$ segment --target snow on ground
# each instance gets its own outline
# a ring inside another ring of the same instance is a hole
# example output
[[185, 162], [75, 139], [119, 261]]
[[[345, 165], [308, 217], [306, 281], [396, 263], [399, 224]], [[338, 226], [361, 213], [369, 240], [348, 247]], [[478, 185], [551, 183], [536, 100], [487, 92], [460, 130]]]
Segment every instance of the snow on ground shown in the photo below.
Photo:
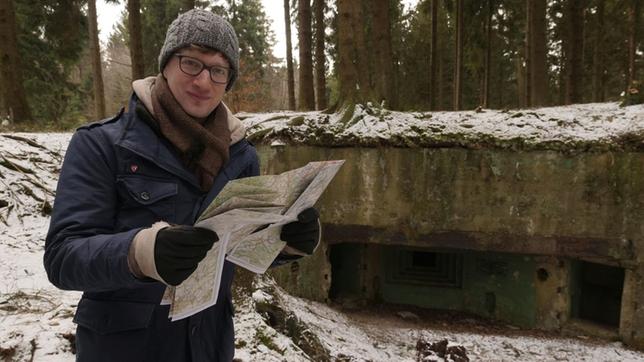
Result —
[[30, 361], [32, 357], [34, 361], [56, 361], [73, 359], [71, 340], [73, 339], [75, 328], [71, 320], [80, 293], [59, 291], [48, 282], [42, 263], [44, 241], [49, 221], [47, 214], [51, 208], [58, 172], [70, 134], [2, 134], [0, 138], [0, 340], [0, 360]]
[[[256, 289], [252, 296], [238, 301], [235, 321], [237, 330], [236, 357], [239, 361], [303, 361], [323, 359], [342, 361], [415, 361], [417, 352], [416, 347], [419, 338], [431, 343], [446, 339], [449, 346], [463, 346], [471, 360], [524, 361], [584, 360], [589, 361], [644, 361], [644, 353], [630, 350], [617, 342], [565, 338], [518, 332], [511, 328], [480, 331], [476, 323], [463, 327], [461, 322], [436, 324], [410, 313], [376, 312], [372, 309], [358, 310], [345, 310], [287, 295], [266, 278], [257, 279]], [[57, 176], [70, 134], [48, 134], [0, 133], [0, 360], [21, 361], [74, 361], [73, 344], [75, 327], [72, 320], [80, 293], [58, 290], [48, 282], [42, 264], [44, 238], [47, 230]], [[587, 139], [600, 139], [644, 130], [644, 106], [619, 108], [614, 104], [597, 104], [519, 112], [535, 112], [544, 123], [548, 112], [555, 113], [562, 124], [559, 128], [562, 135], [551, 134], [553, 128], [541, 129], [543, 138], [577, 137]], [[513, 126], [513, 130], [524, 129], [539, 130], [536, 118], [509, 117], [510, 113], [484, 110], [490, 119], [484, 120], [475, 112], [416, 114], [407, 114], [385, 111], [390, 130], [409, 128], [405, 122], [421, 117], [426, 124], [437, 126], [440, 118], [443, 128], [457, 127], [481, 131], [495, 126], [501, 130], [506, 122], [525, 123], [523, 127]], [[311, 118], [334, 119], [338, 116], [310, 112], [305, 114], [289, 113], [246, 115], [245, 122], [255, 136], [261, 138], [278, 129], [277, 136], [287, 134], [285, 128], [296, 129], [312, 122]], [[382, 122], [366, 113], [376, 111], [359, 108], [366, 116], [346, 128], [370, 137], [386, 137]], [[279, 328], [261, 305], [278, 306], [298, 328]], [[602, 132], [590, 130], [592, 122], [581, 116], [614, 112], [613, 121], [594, 120], [603, 124]], [[463, 127], [462, 115], [468, 115], [473, 128]], [[436, 357], [428, 357], [424, 360], [443, 360]], [[450, 117], [455, 119], [452, 123], [445, 121]], [[580, 132], [570, 132], [570, 127]]]
[[[266, 324], [266, 319], [257, 314], [254, 305], [269, 302], [293, 314], [304, 327], [318, 339], [333, 361], [416, 361], [417, 355], [416, 345], [419, 339], [431, 342], [446, 340], [452, 345], [459, 345], [465, 348], [470, 359], [480, 361], [644, 361], [644, 353], [626, 349], [620, 342], [610, 342], [579, 338], [549, 337], [544, 332], [522, 331], [511, 327], [491, 329], [476, 325], [476, 321], [471, 321], [469, 326], [464, 327], [462, 322], [456, 322], [459, 326], [443, 323], [440, 327], [422, 320], [411, 312], [385, 313], [373, 313], [372, 309], [345, 311], [324, 304], [290, 296], [278, 287], [269, 278], [258, 278], [256, 285], [257, 289], [252, 299], [238, 307], [236, 324], [238, 340], [253, 341], [237, 352], [236, 357], [243, 361], [307, 361], [285, 336]], [[261, 344], [255, 336], [257, 330], [262, 330], [264, 335], [272, 337], [274, 348], [283, 351], [283, 355]], [[439, 358], [428, 358], [424, 361], [444, 361]], [[260, 353], [267, 350], [271, 353], [260, 357]]]

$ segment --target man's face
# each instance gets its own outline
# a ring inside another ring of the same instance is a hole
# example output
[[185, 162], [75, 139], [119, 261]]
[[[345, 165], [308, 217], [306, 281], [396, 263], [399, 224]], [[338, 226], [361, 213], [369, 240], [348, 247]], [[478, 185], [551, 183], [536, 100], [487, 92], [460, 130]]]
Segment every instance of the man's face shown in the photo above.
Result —
[[[163, 73], [168, 83], [170, 89], [175, 98], [186, 113], [195, 118], [205, 118], [219, 105], [225, 93], [226, 84], [219, 84], [212, 81], [210, 75], [209, 71], [205, 69], [199, 74], [194, 76], [184, 73], [179, 66], [179, 57], [173, 55], [164, 68]], [[230, 67], [228, 60], [222, 54], [218, 52], [189, 47], [178, 50], [175, 54], [187, 56], [200, 60], [206, 67], [217, 66], [228, 68]]]

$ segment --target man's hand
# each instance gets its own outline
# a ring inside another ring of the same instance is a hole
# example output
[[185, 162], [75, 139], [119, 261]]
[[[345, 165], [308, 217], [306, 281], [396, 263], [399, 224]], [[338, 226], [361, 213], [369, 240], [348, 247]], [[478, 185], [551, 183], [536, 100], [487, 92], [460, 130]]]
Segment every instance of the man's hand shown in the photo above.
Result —
[[280, 238], [286, 242], [288, 246], [296, 249], [309, 255], [311, 255], [317, 246], [320, 238], [319, 212], [314, 208], [309, 208], [302, 211], [298, 216], [298, 221], [287, 224], [282, 227]]
[[219, 240], [216, 233], [208, 229], [197, 227], [182, 225], [177, 226], [169, 226], [158, 231], [154, 248], [154, 258], [157, 271], [159, 275], [164, 281], [173, 286], [178, 285], [194, 272], [198, 264], [205, 256], [215, 242]]

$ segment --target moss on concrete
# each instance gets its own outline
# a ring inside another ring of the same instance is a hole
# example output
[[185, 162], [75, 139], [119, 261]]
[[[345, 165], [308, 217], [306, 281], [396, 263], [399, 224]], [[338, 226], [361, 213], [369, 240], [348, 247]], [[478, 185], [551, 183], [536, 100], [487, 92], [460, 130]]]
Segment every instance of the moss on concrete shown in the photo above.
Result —
[[[300, 166], [314, 160], [346, 159], [345, 164], [318, 203], [324, 225], [324, 237], [327, 244], [347, 243], [388, 244], [534, 255], [563, 259], [587, 260], [626, 268], [627, 274], [623, 299], [625, 315], [620, 330], [623, 339], [634, 345], [644, 344], [644, 335], [638, 332], [644, 329], [644, 294], [642, 286], [644, 255], [644, 172], [644, 152], [560, 152], [549, 150], [536, 151], [496, 149], [432, 148], [334, 148], [291, 145], [279, 148], [259, 147], [263, 173], [277, 173]], [[546, 268], [554, 280], [548, 283], [536, 283], [535, 308], [541, 313], [531, 323], [544, 328], [555, 328], [566, 320], [564, 313], [569, 301], [559, 294], [567, 274], [566, 268], [554, 267], [551, 262], [538, 259], [535, 269]], [[304, 261], [312, 267], [295, 278], [291, 276], [280, 279], [296, 294], [314, 295], [313, 299], [323, 300], [331, 283], [325, 279], [330, 271], [328, 255], [320, 253]], [[322, 281], [318, 290], [306, 289]], [[375, 292], [365, 284], [367, 294], [373, 296]], [[556, 302], [548, 306], [550, 298]]]

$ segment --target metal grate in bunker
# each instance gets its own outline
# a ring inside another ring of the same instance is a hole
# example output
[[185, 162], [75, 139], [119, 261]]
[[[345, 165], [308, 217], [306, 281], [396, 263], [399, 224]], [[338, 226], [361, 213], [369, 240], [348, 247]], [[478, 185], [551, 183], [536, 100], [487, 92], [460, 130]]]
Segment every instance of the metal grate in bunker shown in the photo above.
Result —
[[461, 288], [462, 286], [463, 262], [463, 258], [462, 254], [454, 253], [445, 253], [432, 251], [413, 249], [398, 249], [394, 251], [395, 255], [393, 259], [395, 264], [390, 268], [390, 272], [387, 279], [391, 282], [401, 283], [420, 284], [427, 286]]

